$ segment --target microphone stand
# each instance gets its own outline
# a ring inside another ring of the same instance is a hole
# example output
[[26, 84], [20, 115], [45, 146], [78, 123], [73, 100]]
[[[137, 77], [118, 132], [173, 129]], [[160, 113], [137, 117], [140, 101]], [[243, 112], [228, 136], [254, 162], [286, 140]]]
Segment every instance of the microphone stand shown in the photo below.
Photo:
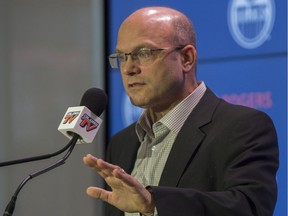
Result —
[[21, 190], [27, 182], [33, 178], [43, 174], [64, 164], [65, 164], [65, 162], [72, 152], [79, 137], [81, 137], [77, 134], [74, 134], [73, 138], [70, 141], [67, 146], [70, 147], [66, 154], [60, 159], [54, 163], [47, 167], [37, 171], [33, 173], [28, 175], [20, 184], [16, 190], [10, 201], [7, 206], [3, 215], [4, 216], [12, 216], [14, 211], [17, 198], [18, 195]]
[[8, 166], [16, 164], [30, 162], [34, 161], [47, 159], [55, 156], [60, 154], [66, 150], [70, 147], [71, 143], [69, 142], [66, 146], [61, 149], [60, 150], [50, 154], [48, 154], [32, 157], [21, 159], [10, 161], [2, 162], [0, 163], [0, 167]]

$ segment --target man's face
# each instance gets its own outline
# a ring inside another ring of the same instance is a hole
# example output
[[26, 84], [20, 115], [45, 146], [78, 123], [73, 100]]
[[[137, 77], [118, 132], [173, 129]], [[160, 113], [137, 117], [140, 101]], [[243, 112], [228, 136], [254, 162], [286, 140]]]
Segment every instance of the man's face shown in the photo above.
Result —
[[[168, 50], [157, 51], [153, 52], [153, 59], [144, 65], [128, 56], [127, 61], [120, 67], [123, 82], [125, 89], [132, 103], [143, 108], [150, 108], [160, 112], [168, 110], [182, 99], [184, 84], [184, 76], [182, 72], [181, 51], [179, 50], [172, 51], [168, 49]], [[117, 46], [117, 52], [130, 53], [141, 48], [149, 48], [153, 49], [162, 48], [173, 48], [179, 44], [172, 44], [172, 37], [173, 29], [168, 24], [159, 25], [159, 22], [144, 22], [135, 19], [124, 23], [119, 30]]]

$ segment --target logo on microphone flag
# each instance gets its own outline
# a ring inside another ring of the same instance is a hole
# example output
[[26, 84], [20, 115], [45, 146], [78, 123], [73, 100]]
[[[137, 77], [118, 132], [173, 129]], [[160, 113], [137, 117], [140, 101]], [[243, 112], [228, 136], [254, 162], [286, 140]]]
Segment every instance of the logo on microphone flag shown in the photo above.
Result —
[[96, 135], [102, 122], [102, 120], [88, 109], [84, 106], [79, 106], [77, 107], [69, 107], [64, 116], [58, 128], [58, 130], [71, 140], [72, 138], [74, 133], [78, 134], [80, 137], [77, 142], [77, 144], [86, 143], [91, 143]]
[[99, 125], [95, 120], [85, 113], [83, 113], [85, 114], [81, 117], [82, 121], [80, 124], [80, 125], [82, 128], [86, 128], [87, 133], [88, 132], [97, 128]]
[[80, 112], [78, 111], [76, 112], [71, 112], [67, 113], [64, 117], [65, 120], [64, 120], [63, 124], [69, 123], [73, 123], [71, 122], [78, 116]]

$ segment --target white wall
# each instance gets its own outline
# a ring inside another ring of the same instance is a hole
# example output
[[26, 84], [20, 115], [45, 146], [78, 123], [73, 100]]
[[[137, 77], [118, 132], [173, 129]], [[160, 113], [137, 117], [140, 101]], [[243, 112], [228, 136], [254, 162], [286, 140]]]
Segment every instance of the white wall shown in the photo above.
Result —
[[[103, 28], [102, 23], [103, 1], [96, 0], [0, 0], [0, 132], [0, 162], [49, 153], [59, 150], [69, 141], [56, 130], [68, 106], [78, 106], [82, 96], [86, 89], [93, 87], [104, 88], [103, 67]], [[102, 185], [97, 176], [92, 169], [85, 167], [82, 162], [82, 157], [88, 153], [92, 153], [101, 156], [104, 142], [103, 127], [93, 144], [77, 145], [65, 165], [36, 178], [31, 180], [22, 190], [19, 194], [14, 215], [48, 216], [101, 215], [101, 203], [89, 197], [85, 193], [86, 187], [92, 185]], [[3, 214], [5, 208], [20, 182], [29, 174], [56, 161], [59, 157], [48, 160], [0, 168], [0, 215]]]

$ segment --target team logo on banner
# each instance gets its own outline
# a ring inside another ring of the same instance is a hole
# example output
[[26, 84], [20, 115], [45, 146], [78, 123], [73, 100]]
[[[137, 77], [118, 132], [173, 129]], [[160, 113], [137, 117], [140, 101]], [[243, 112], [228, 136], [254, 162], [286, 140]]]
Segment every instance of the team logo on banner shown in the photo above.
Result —
[[122, 106], [122, 116], [123, 124], [125, 127], [133, 123], [138, 120], [138, 119], [143, 111], [143, 109], [139, 107], [134, 106], [130, 101], [130, 100], [126, 93], [123, 93]]
[[248, 49], [253, 49], [258, 47], [262, 45], [269, 37], [274, 24], [275, 14], [275, 9], [274, 0], [230, 0], [228, 8], [228, 25], [232, 36], [235, 41], [242, 47]]

